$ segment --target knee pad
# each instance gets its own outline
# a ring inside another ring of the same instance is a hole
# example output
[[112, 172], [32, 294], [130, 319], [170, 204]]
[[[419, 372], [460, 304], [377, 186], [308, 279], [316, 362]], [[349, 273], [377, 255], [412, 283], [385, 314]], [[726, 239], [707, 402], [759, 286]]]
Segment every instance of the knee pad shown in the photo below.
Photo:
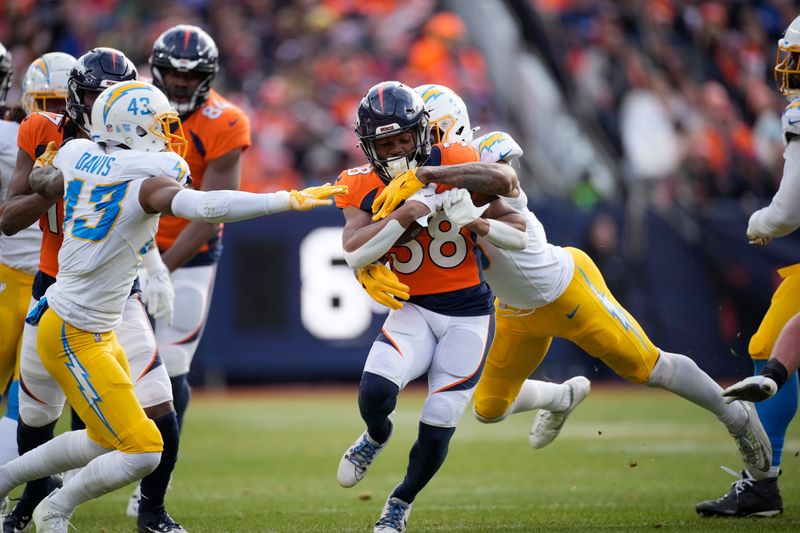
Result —
[[473, 409], [474, 416], [479, 421], [486, 424], [499, 422], [507, 418], [511, 402], [505, 399], [495, 398], [483, 398], [479, 400], [476, 399]]
[[584, 335], [586, 339], [580, 346], [591, 355], [595, 357], [600, 358], [607, 354], [617, 350], [620, 339], [620, 335], [616, 332], [605, 328], [601, 328]]
[[63, 405], [56, 406], [43, 404], [32, 399], [20, 390], [19, 419], [28, 426], [37, 428], [45, 426], [58, 420], [63, 410]]
[[420, 419], [424, 424], [441, 428], [452, 428], [456, 427], [462, 416], [466, 405], [455, 393], [450, 393], [447, 392], [434, 394], [426, 400], [421, 412]]

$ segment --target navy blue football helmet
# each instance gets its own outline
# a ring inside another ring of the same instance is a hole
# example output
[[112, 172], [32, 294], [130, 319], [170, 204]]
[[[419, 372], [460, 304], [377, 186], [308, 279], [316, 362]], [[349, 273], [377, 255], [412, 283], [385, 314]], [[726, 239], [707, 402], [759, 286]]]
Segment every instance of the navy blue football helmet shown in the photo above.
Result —
[[0, 44], [0, 107], [4, 107], [6, 97], [11, 84], [11, 79], [13, 74], [12, 59], [12, 55], [1, 42]]
[[121, 81], [138, 80], [138, 73], [132, 62], [121, 52], [113, 48], [98, 47], [79, 57], [69, 74], [67, 100], [67, 116], [88, 135], [90, 130], [92, 105], [97, 97], [104, 89]]
[[389, 168], [400, 158], [380, 159], [375, 148], [375, 140], [410, 131], [414, 136], [415, 148], [404, 156], [406, 168], [415, 168], [424, 164], [430, 158], [431, 148], [428, 114], [421, 97], [411, 88], [397, 81], [386, 81], [373, 86], [362, 99], [358, 107], [355, 128], [362, 149], [375, 170], [382, 179], [389, 181], [395, 177]]
[[[154, 44], [152, 53], [149, 59], [154, 84], [165, 93], [180, 116], [186, 116], [204, 104], [207, 99], [214, 78], [218, 70], [218, 49], [213, 39], [203, 30], [197, 26], [181, 24], [168, 29], [158, 37]], [[167, 69], [183, 73], [191, 73], [199, 77], [200, 83], [191, 94], [184, 86], [169, 86], [164, 79], [164, 74]]]

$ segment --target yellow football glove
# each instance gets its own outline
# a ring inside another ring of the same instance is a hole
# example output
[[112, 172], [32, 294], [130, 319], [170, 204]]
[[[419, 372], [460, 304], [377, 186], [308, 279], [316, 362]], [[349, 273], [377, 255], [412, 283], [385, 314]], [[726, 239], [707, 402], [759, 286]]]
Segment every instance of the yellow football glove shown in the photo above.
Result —
[[45, 151], [35, 160], [34, 167], [42, 167], [52, 165], [58, 150], [58, 146], [54, 141], [50, 141], [46, 147]]
[[384, 265], [379, 263], [374, 263], [358, 269], [356, 275], [358, 280], [372, 299], [380, 304], [395, 310], [399, 309], [403, 307], [403, 303], [395, 298], [406, 300], [409, 298], [409, 287], [400, 282], [396, 274]]
[[300, 191], [294, 190], [290, 190], [290, 208], [295, 211], [307, 211], [319, 206], [330, 205], [334, 202], [329, 198], [334, 195], [341, 194], [346, 194], [348, 191], [348, 186], [344, 185], [331, 185], [327, 183], [321, 186], [309, 187]]
[[424, 185], [416, 176], [416, 169], [412, 169], [404, 172], [392, 180], [375, 199], [372, 205], [373, 219], [375, 221], [385, 218], [401, 203], [421, 189]]

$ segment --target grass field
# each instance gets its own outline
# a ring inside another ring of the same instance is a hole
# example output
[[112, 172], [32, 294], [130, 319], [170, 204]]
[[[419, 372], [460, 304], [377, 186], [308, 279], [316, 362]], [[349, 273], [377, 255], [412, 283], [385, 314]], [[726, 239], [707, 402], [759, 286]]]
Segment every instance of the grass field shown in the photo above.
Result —
[[[740, 468], [734, 444], [712, 416], [686, 402], [661, 392], [636, 388], [597, 388], [572, 416], [558, 440], [546, 449], [533, 450], [526, 440], [533, 413], [514, 416], [501, 424], [485, 426], [467, 415], [455, 435], [446, 464], [416, 500], [409, 524], [409, 532], [573, 531], [800, 531], [800, 433], [795, 425], [788, 436], [781, 484], [787, 511], [774, 519], [702, 519], [693, 512], [696, 501], [721, 495], [733, 479], [718, 467]], [[338, 487], [335, 474], [340, 455], [363, 430], [355, 402], [355, 389], [317, 390], [311, 388], [232, 396], [196, 395], [188, 414], [179, 464], [167, 499], [169, 512], [191, 532], [369, 532], [389, 491], [402, 479], [410, 446], [414, 439], [423, 391], [411, 390], [401, 394], [393, 440], [361, 484], [348, 490]], [[72, 520], [78, 531], [135, 532], [135, 522], [123, 515], [130, 489], [124, 489], [81, 507]]]

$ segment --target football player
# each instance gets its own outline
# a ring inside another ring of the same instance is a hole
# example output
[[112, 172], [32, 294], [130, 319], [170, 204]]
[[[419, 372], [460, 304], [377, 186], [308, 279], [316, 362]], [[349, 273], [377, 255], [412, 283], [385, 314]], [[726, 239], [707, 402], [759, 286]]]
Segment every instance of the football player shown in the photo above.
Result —
[[[714, 413], [736, 441], [747, 468], [762, 479], [768, 474], [771, 455], [769, 441], [751, 403], [725, 403], [721, 395], [722, 389], [688, 357], [664, 351], [654, 346], [638, 324], [612, 296], [593, 261], [580, 249], [556, 247], [548, 243], [542, 225], [528, 209], [525, 192], [519, 188], [513, 196], [499, 192], [514, 209], [525, 217], [528, 229], [526, 247], [523, 251], [507, 250], [488, 245], [483, 248], [491, 265], [486, 271], [486, 278], [496, 294], [497, 334], [475, 393], [475, 415], [483, 422], [497, 422], [512, 413], [532, 408], [537, 399], [520, 393], [522, 386], [546, 355], [553, 337], [568, 339], [607, 364], [619, 375], [633, 382], [668, 390]], [[454, 184], [451, 180], [427, 176], [421, 169], [416, 174], [409, 172], [390, 183], [373, 207], [379, 217], [434, 178], [440, 183]], [[504, 160], [521, 155], [521, 151], [507, 134], [492, 132], [475, 141], [483, 161]], [[529, 440], [534, 447], [541, 447], [552, 441], [559, 432], [568, 412], [543, 410], [536, 416]], [[455, 177], [457, 185], [487, 193], [493, 187], [486, 176], [467, 181]], [[470, 130], [460, 133], [451, 132], [450, 140], [469, 140]], [[432, 117], [432, 124], [436, 129], [439, 117]]]
[[[28, 309], [33, 279], [38, 267], [39, 253], [42, 237], [37, 224], [33, 224], [12, 236], [0, 234], [0, 285], [3, 289], [0, 293], [0, 312], [2, 316], [3, 334], [0, 338], [0, 383], [6, 385], [13, 372], [18, 378], [19, 353], [24, 321]], [[53, 51], [38, 58], [27, 69], [22, 82], [22, 106], [27, 115], [38, 112], [62, 114], [66, 107], [67, 79], [76, 58], [68, 54]], [[17, 154], [16, 142], [19, 126], [16, 121], [0, 121], [0, 211], [10, 184]], [[17, 456], [18, 384], [16, 378], [8, 389], [7, 413], [0, 421], [0, 465]], [[10, 54], [0, 45], [0, 106], [2, 108], [11, 75]]]
[[[501, 246], [522, 247], [525, 241], [523, 220], [500, 199], [491, 200], [481, 208], [475, 206], [467, 191], [447, 191], [447, 186], [422, 190], [384, 220], [373, 222], [370, 207], [373, 199], [396, 177], [414, 168], [437, 167], [448, 173], [476, 173], [477, 153], [464, 143], [431, 146], [427, 115], [421, 98], [412, 89], [398, 82], [382, 82], [371, 88], [359, 104], [355, 132], [370, 164], [341, 172], [337, 183], [349, 186], [349, 193], [335, 199], [345, 218], [343, 246], [347, 263], [354, 268], [364, 267], [388, 255], [393, 273], [411, 288], [409, 302], [400, 309], [391, 311], [369, 353], [360, 382], [358, 398], [360, 413], [368, 428], [344, 454], [339, 464], [337, 479], [344, 488], [357, 484], [390, 439], [394, 427], [391, 418], [399, 391], [417, 377], [427, 374], [429, 391], [420, 416], [417, 440], [411, 450], [405, 479], [390, 493], [374, 532], [403, 532], [414, 500], [445, 460], [450, 440], [473, 393], [493, 331], [492, 294], [483, 279], [475, 235], [480, 234]], [[493, 178], [506, 184], [510, 192], [517, 176], [511, 168], [492, 165]]]
[[[753, 213], [748, 221], [747, 237], [751, 244], [764, 246], [774, 238], [785, 236], [800, 227], [800, 144], [797, 140], [800, 136], [800, 16], [788, 26], [784, 35], [778, 42], [778, 54], [774, 73], [779, 92], [790, 101], [782, 115], [785, 166], [779, 189], [768, 206]], [[774, 516], [783, 511], [783, 504], [778, 482], [786, 431], [798, 407], [798, 378], [796, 372], [789, 372], [783, 376], [786, 383], [773, 397], [755, 405], [771, 442], [773, 451], [771, 468], [766, 479], [754, 479], [753, 471], [744, 470], [727, 493], [720, 498], [699, 503], [695, 509], [703, 516]], [[800, 313], [800, 263], [777, 270], [782, 280], [772, 297], [771, 303], [757, 331], [750, 340], [749, 352], [754, 364], [754, 372], [757, 377], [762, 371], [778, 373], [773, 377], [780, 378], [782, 362], [778, 359], [769, 360], [771, 354], [787, 354], [794, 350], [789, 343], [796, 335], [790, 327], [780, 351], [776, 340], [791, 318]]]
[[[67, 87], [66, 112], [64, 116], [45, 113], [33, 113], [21, 125], [17, 143], [19, 147], [9, 201], [0, 221], [4, 232], [12, 232], [39, 217], [43, 234], [39, 269], [34, 280], [31, 305], [35, 304], [54, 281], [58, 271], [58, 255], [61, 244], [64, 209], [59, 194], [50, 199], [34, 193], [27, 181], [36, 159], [40, 165], [48, 163], [55, 155], [54, 146], [68, 139], [88, 137], [92, 103], [103, 89], [118, 82], [137, 78], [135, 67], [120, 51], [108, 48], [97, 48], [80, 57], [70, 71]], [[154, 336], [142, 304], [138, 287], [134, 285], [124, 312], [124, 319], [117, 331], [135, 377], [135, 391], [148, 416], [154, 419], [165, 443], [160, 466], [143, 481], [151, 506], [144, 508], [137, 521], [145, 531], [182, 531], [163, 508], [163, 500], [177, 456], [179, 438], [169, 379], [158, 355]], [[26, 323], [22, 336], [21, 363], [20, 422], [17, 435], [20, 455], [53, 437], [55, 424], [65, 403], [64, 394], [43, 366], [36, 347], [37, 327]], [[3, 519], [5, 529], [23, 532], [29, 528], [33, 509], [60, 481], [56, 477], [29, 482], [13, 511]], [[170, 286], [160, 283], [157, 274], [146, 285], [148, 299], [166, 303]], [[144, 261], [150, 271], [164, 270], [155, 249], [144, 255]], [[82, 420], [73, 416], [73, 430], [83, 426]], [[169, 308], [166, 304], [159, 312], [169, 313]]]
[[[180, 116], [189, 141], [186, 158], [193, 178], [192, 187], [198, 190], [239, 189], [242, 153], [251, 143], [248, 117], [238, 108], [210, 87], [218, 69], [218, 49], [212, 38], [198, 26], [178, 25], [167, 30], [156, 39], [149, 60], [155, 85], [165, 93]], [[172, 382], [173, 394], [180, 428], [190, 397], [188, 373], [206, 323], [218, 262], [221, 252], [221, 224], [202, 221], [188, 221], [172, 217], [162, 217], [156, 243], [168, 268], [175, 291], [175, 313], [172, 319], [160, 318], [155, 320], [155, 330], [160, 352]], [[138, 495], [134, 493], [128, 507], [129, 515], [135, 512]]]
[[114, 330], [120, 326], [140, 261], [154, 240], [160, 213], [209, 222], [238, 221], [290, 210], [305, 211], [331, 202], [328, 197], [347, 188], [328, 186], [266, 194], [255, 194], [224, 190], [203, 192], [183, 188], [190, 178], [188, 166], [178, 153], [185, 153], [186, 142], [178, 117], [164, 94], [155, 86], [138, 80], [114, 84], [99, 95], [91, 111], [92, 139], [73, 139], [61, 147], [52, 163], [59, 171], [30, 175], [31, 188], [48, 198], [64, 194], [65, 213], [58, 276], [25, 321], [39, 324], [37, 344], [42, 363], [58, 384], [88, 429], [64, 433], [0, 468], [0, 498], [22, 482], [75, 468], [85, 467], [45, 498], [32, 513], [38, 531], [68, 532], [70, 516], [78, 505], [130, 483], [153, 471], [159, 465], [163, 442], [155, 422], [145, 414], [136, 397], [126, 357]]

